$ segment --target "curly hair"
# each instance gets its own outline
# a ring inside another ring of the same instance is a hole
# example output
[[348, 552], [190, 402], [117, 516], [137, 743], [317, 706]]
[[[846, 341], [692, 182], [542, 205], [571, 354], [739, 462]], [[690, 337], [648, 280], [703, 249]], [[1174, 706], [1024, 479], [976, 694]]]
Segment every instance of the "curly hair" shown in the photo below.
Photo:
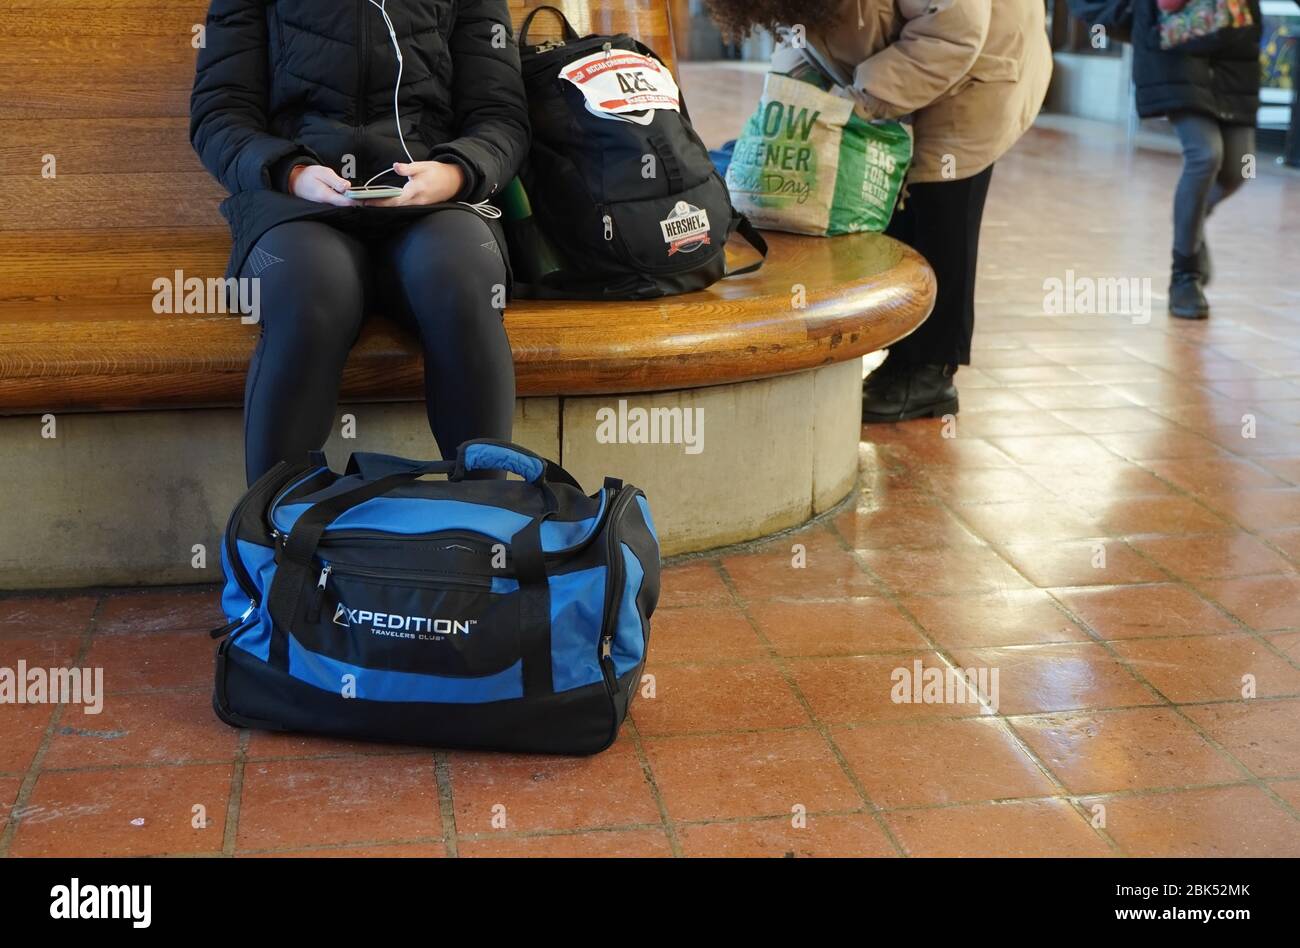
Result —
[[775, 33], [778, 26], [788, 26], [798, 23], [812, 23], [825, 24], [834, 20], [845, 0], [705, 0], [706, 10], [728, 40], [741, 41], [757, 28], [764, 27]]

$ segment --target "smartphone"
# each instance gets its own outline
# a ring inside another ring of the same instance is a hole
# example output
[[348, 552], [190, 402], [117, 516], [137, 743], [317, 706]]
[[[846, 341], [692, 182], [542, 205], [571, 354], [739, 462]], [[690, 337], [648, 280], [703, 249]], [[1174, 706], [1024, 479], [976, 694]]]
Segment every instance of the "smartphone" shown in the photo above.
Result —
[[347, 190], [344, 196], [354, 200], [369, 200], [398, 197], [403, 193], [403, 189], [399, 187], [387, 186], [372, 186], [374, 187], [352, 188]]

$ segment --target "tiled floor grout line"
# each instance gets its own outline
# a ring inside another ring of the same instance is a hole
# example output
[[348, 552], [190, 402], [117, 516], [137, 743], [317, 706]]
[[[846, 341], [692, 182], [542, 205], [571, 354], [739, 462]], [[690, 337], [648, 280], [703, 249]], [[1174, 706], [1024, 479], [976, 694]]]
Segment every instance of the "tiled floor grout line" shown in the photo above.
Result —
[[[1116, 791], [1085, 792], [1000, 798], [995, 801], [958, 801], [933, 804], [910, 804], [881, 808], [880, 814], [928, 812], [959, 809], [986, 802], [1006, 804], [1062, 801], [1076, 806], [1083, 800], [1108, 802], [1118, 800], [1158, 796], [1170, 793], [1239, 788], [1247, 784], [1233, 780], [1213, 783], [1144, 788]], [[508, 830], [460, 834], [460, 841], [467, 842], [575, 837], [590, 835], [663, 830], [660, 822], [649, 822], [558, 829]], [[396, 838], [386, 837], [304, 846], [299, 845], [240, 849], [234, 854], [239, 857], [294, 852], [323, 852], [372, 847], [446, 843], [442, 836], [414, 836]], [[726, 825], [740, 826], [789, 820], [786, 814], [765, 814], [752, 816], [677, 820], [675, 826], [687, 828]], [[829, 808], [810, 811], [808, 817], [859, 816], [866, 814], [864, 809]], [[160, 853], [155, 856], [170, 858], [212, 858], [215, 853]], [[1278, 782], [1300, 782], [1300, 777], [1278, 778]]]
[[[839, 658], [904, 657], [915, 656], [932, 650], [931, 648], [896, 648], [866, 651], [846, 651], [824, 654], [790, 655], [785, 657], [795, 660], [804, 660], [831, 657]], [[729, 667], [753, 663], [754, 657], [739, 656], [735, 657], [701, 658], [690, 657], [655, 661], [656, 668], [676, 668], [694, 666]], [[1110, 640], [1112, 641], [1158, 641], [1193, 640], [1239, 634], [1231, 629], [1183, 634], [1171, 633]], [[790, 605], [810, 605], [862, 600], [884, 600], [885, 596], [875, 594], [830, 599], [817, 599], [797, 597], [774, 597], [757, 601]], [[980, 645], [964, 646], [960, 648], [994, 648], [1027, 649], [1051, 645], [1067, 645], [1078, 641], [1071, 639], [1017, 643], [997, 646]], [[908, 594], [908, 600], [930, 600], [959, 599], [980, 593], [955, 593], [957, 594], [928, 596], [919, 594]], [[1037, 587], [1027, 591], [1046, 592], [1050, 589], [1088, 590], [1102, 588], [1098, 586], [1070, 586], [1066, 587]], [[1269, 637], [1300, 632], [1300, 627], [1289, 627], [1261, 634]], [[1162, 581], [1152, 583], [1130, 584], [1114, 584], [1132, 587], [1182, 585], [1176, 582]], [[918, 551], [935, 551], [943, 547], [917, 547]], [[996, 590], [989, 590], [988, 594], [996, 594]]]
[[[1248, 766], [1210, 734], [1194, 719], [1183, 710], [1183, 706], [1174, 702], [1134, 671], [1130, 671], [1145, 682], [1168, 702], [1168, 709], [1191, 728], [1197, 735], [1246, 777], [1244, 783], [1256, 786], [1295, 819], [1300, 820], [1300, 812], [1272, 789], [1268, 784], [1267, 779], [1256, 775]], [[1097, 636], [1096, 630], [1081, 618], [1073, 615], [1067, 607], [1052, 594], [1052, 598], [1065, 613], [1090, 635]], [[1237, 700], [1225, 700], [1223, 704], [1239, 704]], [[1097, 639], [1105, 646], [1109, 644], [1104, 640]], [[1087, 709], [1095, 714], [1100, 709]]]
[[[1138, 556], [1158, 569], [1173, 583], [1185, 589], [1198, 598], [1210, 605], [1239, 626], [1241, 630], [1264, 642], [1267, 648], [1295, 667], [1300, 667], [1271, 643], [1256, 632], [1217, 601], [1205, 596], [1195, 587], [1122, 537], [1105, 539], [1111, 542], [1120, 542]], [[1158, 695], [1182, 718], [1192, 725], [1203, 738], [1210, 740], [1208, 736], [1189, 718], [1177, 710], [1177, 705], [1137, 672], [1128, 661], [1111, 647], [1110, 640], [1104, 639], [1096, 629], [1073, 614], [1050, 589], [1055, 587], [1043, 588], [1031, 583], [1034, 588], [1045, 591], [1061, 611], [1108, 651], [1114, 658], [1145, 685]], [[1246, 528], [1205, 504], [1200, 498], [1184, 490], [1178, 485], [1169, 481], [1137, 460], [1125, 456], [1103, 444], [1089, 433], [1081, 431], [1087, 437], [1125, 462], [1145, 470], [1162, 483], [1170, 487], [1174, 494], [1191, 500], [1212, 514], [1230, 523], [1244, 533], [1250, 533]], [[1014, 569], [1014, 565], [1003, 551], [1003, 544], [987, 537], [959, 513], [960, 505], [950, 505], [945, 497], [936, 500], [963, 524], [966, 528], [985, 541], [1001, 559]], [[1217, 742], [1211, 741], [1212, 746], [1227, 756], [1246, 774], [1253, 780], [1258, 780], [1253, 773], [1232, 755], [1219, 746]], [[1171, 419], [1167, 419], [1174, 427], [1194, 436], [1200, 437], [1223, 450], [1227, 450], [1198, 432], [1187, 429]], [[1254, 463], [1250, 458], [1228, 451], [1234, 457]], [[1265, 787], [1269, 795], [1279, 799], [1275, 793]], [[1140, 406], [1160, 416], [1165, 417], [1146, 406]], [[1284, 559], [1291, 560], [1281, 551], [1274, 548], [1274, 552], [1282, 553]], [[1110, 387], [1108, 383], [1099, 383], [1104, 387]], [[1050, 492], [1055, 493], [1046, 485], [1042, 485]], [[1295, 812], [1288, 806], [1288, 812]], [[1178, 638], [1178, 636], [1171, 636], [1167, 638]], [[1060, 498], [1067, 503], [1066, 498]]]
[[[1211, 735], [1196, 721], [1182, 710], [1179, 704], [1169, 699], [1171, 708], [1176, 715], [1185, 722], [1205, 741], [1247, 776], [1249, 782], [1256, 786], [1296, 820], [1300, 822], [1300, 808], [1295, 807], [1274, 791], [1264, 778], [1259, 777], [1240, 759]], [[1275, 647], [1273, 643], [1250, 627], [1215, 600], [1208, 600], [1233, 621], [1237, 623], [1244, 632], [1263, 644], [1270, 651], [1277, 655], [1293, 667], [1300, 669], [1300, 665]], [[1144, 553], [1139, 550], [1137, 555], [1145, 557]], [[1096, 631], [1085, 625], [1090, 633]], [[1156, 563], [1159, 568], [1164, 568]]]
[[[733, 601], [760, 642], [768, 650], [768, 659], [773, 663], [836, 761], [843, 775], [863, 802], [866, 812], [882, 832], [898, 856], [906, 857], [910, 855], [882, 815], [879, 807], [874, 801], [847, 761], [842, 751], [834, 740], [826, 723], [819, 718], [791, 672], [787, 661], [765, 635], [749, 609], [748, 600], [740, 595], [734, 582], [719, 558], [714, 561], [716, 569]], [[855, 482], [855, 494], [861, 480]]]
[[[321, 844], [309, 846], [299, 846], [241, 849], [235, 855], [240, 858], [255, 856], [277, 855], [287, 853], [302, 853], [308, 855], [362, 848], [410, 845], [426, 845], [443, 843], [443, 838], [439, 836], [425, 836], [423, 837], [407, 837], [399, 839], [377, 839]], [[166, 858], [172, 858], [172, 854], [167, 854]]]
[[[1086, 633], [1134, 677], [1163, 701], [1173, 714], [1182, 720], [1210, 746], [1244, 775], [1247, 783], [1257, 787], [1294, 818], [1300, 820], [1300, 812], [1286, 801], [1239, 759], [1210, 735], [1176, 703], [1151, 682], [1129, 661], [1113, 647], [1113, 641], [1103, 638], [1098, 630], [1081, 616], [1077, 615], [1049, 588], [1043, 589], [1062, 613]], [[1241, 629], [1294, 667], [1300, 666], [1216, 601], [1200, 595], [1197, 590], [1172, 571], [1140, 550], [1124, 544], [1138, 556], [1166, 575], [1171, 582], [1185, 588], [1217, 609]], [[1007, 557], [991, 543], [1000, 557], [1006, 562]], [[950, 514], [960, 517], [955, 510], [948, 508]], [[1103, 709], [1087, 709], [1088, 712], [1096, 713]], [[971, 524], [963, 520], [969, 529]]]
[[[1166, 702], [1178, 717], [1188, 723], [1198, 735], [1234, 764], [1249, 780], [1293, 816], [1297, 814], [1296, 809], [1292, 807], [1238, 759], [1210, 737], [1202, 728], [1149, 682], [1100, 635], [1091, 625], [1082, 622], [1067, 609], [1054, 593], [1048, 592], [1051, 599], [1065, 614], [1096, 641], [1132, 675]], [[1265, 649], [1294, 667], [1300, 666], [1261, 633], [1256, 632], [1216, 600], [1205, 596], [1195, 587], [1124, 539], [1108, 538], [1112, 540], [1117, 539], [1141, 558], [1153, 565], [1174, 582], [1201, 600], [1206, 602], [1238, 626], [1243, 631], [1262, 643]], [[1099, 441], [1090, 433], [1080, 430], [1088, 439], [1122, 460], [1147, 472], [1171, 489], [1174, 495], [1189, 499], [1205, 510], [1235, 527], [1239, 532], [1254, 536], [1289, 563], [1292, 559], [1264, 538], [1258, 536], [1230, 517], [1212, 508], [1199, 497], [1162, 477], [1141, 462], [1125, 456]], [[1002, 545], [988, 537], [959, 512], [961, 505], [950, 504], [947, 498], [938, 496], [927, 482], [921, 482], [925, 491], [933, 496], [937, 502], [977, 537], [986, 542], [1000, 559], [1014, 570], [1015, 566], [1003, 552]], [[1188, 429], [1171, 419], [1166, 419], [1174, 428], [1203, 439], [1234, 458], [1245, 461], [1252, 467], [1270, 474], [1250, 456], [1240, 455], [1207, 438], [1199, 432]], [[1147, 406], [1139, 406], [1162, 418], [1166, 417]], [[1055, 494], [1046, 484], [1041, 486]], [[1043, 589], [1036, 584], [1031, 583], [1034, 588]], [[1111, 387], [1106, 383], [1100, 383], [1104, 387]], [[1063, 496], [1062, 502], [1070, 503]], [[1013, 731], [1015, 727], [1008, 722]]]
[[[1266, 649], [1300, 671], [1300, 664], [1280, 650], [1266, 636], [1283, 633], [1285, 629], [1266, 634], [1258, 632], [1216, 600], [1201, 592], [1197, 587], [1121, 537], [1097, 537], [1089, 539], [1104, 540], [1107, 545], [1117, 543], [1164, 574], [1164, 579], [1141, 583], [1120, 583], [1076, 584], [1061, 586], [1041, 586], [1031, 583], [1032, 589], [1046, 593], [1056, 602], [1061, 602], [1052, 590], [1067, 589], [1087, 590], [1118, 586], [1175, 586], [1181, 588], [1216, 611], [1236, 626], [1236, 632], [1219, 630], [1190, 635], [1141, 636], [1132, 640], [1151, 641], [1178, 639], [1198, 639], [1237, 634], [1243, 634], [1262, 642]], [[1006, 546], [990, 540], [988, 546], [1005, 563], [1014, 567], [1005, 551]], [[1128, 639], [1106, 639], [1097, 632], [1093, 638], [1099, 643], [1111, 643]], [[1117, 659], [1128, 667], [1127, 659], [1117, 655]], [[1089, 542], [1085, 539], [1061, 542]], [[962, 521], [970, 529], [969, 521]], [[1270, 576], [1288, 574], [1262, 574]]]
[[[0, 835], [0, 858], [8, 857], [17, 834], [23, 821], [23, 812], [34, 791], [40, 775], [43, 760], [60, 725], [65, 707], [60, 701], [53, 709], [40, 742], [30, 762], [10, 811], [9, 818]], [[72, 667], [83, 667], [84, 660], [90, 649], [98, 614], [106, 597], [100, 594], [81, 634], [77, 652], [72, 663]]]
[[[1238, 758], [1215, 740], [1171, 699], [1152, 683], [1125, 657], [1115, 649], [1111, 640], [1104, 639], [1096, 628], [1074, 612], [1051, 591], [1052, 587], [1044, 588], [1035, 586], [1047, 593], [1058, 609], [1087, 634], [1133, 677], [1164, 702], [1168, 709], [1187, 724], [1222, 757], [1232, 764], [1245, 778], [1245, 782], [1257, 787], [1294, 818], [1300, 819], [1300, 814]], [[1139, 550], [1125, 543], [1138, 556], [1150, 563], [1174, 582], [1185, 587], [1215, 607], [1259, 641], [1265, 641], [1236, 617], [1228, 612], [1216, 601], [1203, 597], [1174, 573]], [[952, 516], [957, 516], [970, 529], [971, 525], [949, 506], [941, 501]], [[995, 544], [990, 544], [1000, 558], [1014, 566]], [[1102, 709], [1086, 709], [1088, 713], [1096, 713]], [[1270, 650], [1276, 652], [1271, 642], [1266, 642]], [[1290, 664], [1295, 665], [1287, 656], [1282, 655]], [[1008, 726], [1015, 730], [1014, 725], [1008, 722]]]
[[[1166, 579], [1143, 584], [1103, 583], [1096, 586], [1131, 585], [1176, 585], [1212, 607], [1227, 619], [1237, 625], [1239, 631], [1261, 642], [1267, 650], [1300, 671], [1300, 663], [1281, 651], [1266, 635], [1255, 630], [1216, 600], [1204, 594], [1194, 585], [1130, 542], [1125, 537], [1130, 535], [1115, 537], [1100, 536], [1089, 538], [1064, 540], [1060, 542], [1086, 542], [1090, 540], [1103, 540], [1107, 543], [1118, 543], [1164, 575]], [[981, 539], [1007, 565], [1013, 569], [1035, 589], [1046, 592], [1060, 605], [1065, 605], [1049, 590], [1063, 588], [1087, 589], [1088, 585], [1051, 586], [1041, 587], [1029, 580], [1015, 565], [1006, 552], [1007, 547], [1016, 545], [1003, 543], [985, 537], [972, 521], [961, 515], [961, 505], [950, 504], [945, 497], [935, 501], [966, 528]], [[1212, 632], [1197, 636], [1166, 636], [1162, 638], [1193, 638], [1231, 634], [1224, 632]], [[1100, 643], [1110, 642], [1094, 631], [1089, 633]], [[1127, 660], [1107, 648], [1123, 664], [1128, 667]], [[1168, 534], [1147, 534], [1153, 536], [1175, 536]], [[1202, 505], [1208, 511], [1217, 514], [1213, 509]], [[1260, 574], [1285, 576], [1289, 574]], [[1154, 639], [1163, 637], [1142, 637]]]
[[247, 757], [247, 749], [252, 736], [248, 728], [241, 728], [232, 768], [230, 786], [226, 810], [221, 851], [224, 856], [233, 856], [237, 850], [238, 828], [242, 805], [242, 795]]
[[[660, 816], [660, 826], [668, 841], [671, 855], [677, 859], [684, 855], [676, 822], [671, 815], [653, 772], [653, 768], [644, 747], [642, 736], [634, 720], [629, 717], [624, 726], [633, 747], [635, 757], [641, 769], [643, 778], [650, 792]], [[635, 687], [640, 688], [642, 682], [638, 681]]]
[[[834, 532], [842, 546], [856, 562], [858, 566], [877, 586], [886, 591], [887, 597], [931, 646], [936, 654], [953, 669], [961, 669], [961, 665], [951, 653], [933, 638], [918, 619], [904, 604], [891, 586], [875, 573], [844, 536], [836, 528]], [[1069, 799], [1070, 795], [1065, 785], [1041, 758], [1010, 725], [1005, 716], [999, 710], [986, 708], [981, 700], [982, 709], [995, 711], [990, 715], [981, 714], [976, 717], [990, 717], [1001, 722], [1001, 727], [1005, 735], [1017, 745], [1027, 758], [1058, 791], [1058, 796]], [[1098, 837], [1116, 854], [1123, 854], [1122, 849], [1109, 833], [1094, 825], [1092, 820], [1088, 819], [1071, 799], [1070, 806]], [[923, 490], [931, 494], [928, 484]], [[1014, 565], [1008, 564], [1014, 571]]]
[[454, 782], [451, 771], [451, 753], [444, 750], [437, 750], [432, 753], [434, 763], [435, 779], [438, 796], [439, 813], [442, 826], [442, 840], [448, 856], [452, 858], [459, 858], [460, 854], [459, 850], [460, 836], [456, 822], [454, 792]]
[[[1150, 468], [1142, 461], [1171, 460], [1198, 460], [1198, 458], [1140, 459], [1129, 457], [1100, 442], [1094, 434], [1078, 429], [1080, 433], [1125, 462], [1144, 470], [1171, 489], [1174, 495], [1189, 499], [1208, 512], [1230, 523], [1239, 531], [1253, 537], [1289, 562], [1293, 559], [1261, 534], [1235, 521], [1226, 513], [1209, 506], [1202, 497], [1169, 480]], [[1135, 407], [1141, 408], [1162, 419], [1177, 433], [1199, 438], [1229, 455], [1230, 459], [1245, 463], [1257, 471], [1285, 480], [1262, 466], [1253, 455], [1241, 454], [1211, 439], [1201, 432], [1163, 414], [1150, 406], [1134, 403]], [[1111, 388], [1113, 383], [1098, 383], [1104, 388]], [[1207, 455], [1204, 459], [1222, 459], [1215, 455]], [[1120, 397], [1127, 398], [1122, 392], [1116, 392]], [[1162, 432], [1167, 429], [1153, 429]], [[1128, 432], [1134, 434], [1143, 432]], [[1121, 432], [1108, 432], [1114, 434]]]
[[[217, 757], [153, 761], [124, 761], [60, 767], [41, 767], [41, 774], [64, 774], [169, 770], [193, 767], [231, 765], [234, 757]], [[795, 725], [745, 728], [696, 729], [656, 733], [642, 736], [655, 741], [678, 741], [704, 737], [789, 734], [808, 730], [809, 723]], [[928, 714], [921, 717], [905, 719], [877, 719], [838, 723], [833, 726], [841, 730], [886, 729], [904, 724], [919, 726], [992, 718], [991, 714]], [[1148, 703], [1079, 707], [1047, 711], [1025, 711], [1000, 715], [1008, 720], [1041, 718], [1049, 716], [1167, 709], [1171, 705], [1164, 699]], [[420, 757], [420, 753], [380, 754], [359, 752], [355, 754], [326, 754], [313, 756], [273, 757], [249, 757], [245, 764], [283, 764], [333, 761], [384, 760]], [[1175, 707], [1188, 708], [1241, 705], [1241, 699], [1213, 699], [1178, 703]], [[1263, 696], [1249, 700], [1259, 704], [1300, 701], [1300, 693], [1291, 694]], [[1299, 769], [1291, 773], [1265, 779], [1300, 779]], [[863, 657], [850, 655], [814, 656], [813, 660]], [[0, 774], [11, 779], [24, 776], [21, 771]], [[1084, 643], [1052, 643], [1057, 644], [1088, 644]]]

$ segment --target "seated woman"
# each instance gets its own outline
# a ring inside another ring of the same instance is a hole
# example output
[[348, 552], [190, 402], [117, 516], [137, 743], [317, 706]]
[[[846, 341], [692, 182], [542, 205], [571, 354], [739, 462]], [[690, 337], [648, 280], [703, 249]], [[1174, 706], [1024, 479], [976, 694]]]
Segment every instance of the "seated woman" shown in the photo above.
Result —
[[866, 381], [862, 413], [864, 423], [891, 422], [956, 413], [959, 401], [953, 379], [959, 365], [969, 364], [974, 324], [974, 298], [977, 252], [984, 205], [994, 164], [1032, 124], [1045, 97], [1053, 67], [1042, 0], [706, 0], [722, 29], [735, 37], [762, 25], [789, 39], [774, 55], [773, 69], [786, 74], [806, 58], [841, 82], [840, 94], [854, 99], [859, 113], [868, 120], [914, 116], [915, 152], [903, 201], [886, 232], [922, 253], [937, 275], [935, 310], [916, 332], [890, 347], [887, 359]]
[[[235, 240], [228, 275], [260, 279], [260, 338], [248, 373], [245, 398], [245, 465], [249, 484], [278, 462], [324, 446], [333, 423], [344, 364], [370, 306], [380, 306], [418, 333], [424, 355], [426, 404], [430, 427], [445, 458], [471, 437], [510, 440], [514, 406], [514, 367], [502, 320], [510, 279], [504, 239], [487, 200], [509, 185], [530, 143], [526, 103], [506, 0], [372, 0], [354, 5], [315, 0], [212, 0], [191, 99], [191, 140], [205, 166], [232, 195], [221, 207]], [[355, 201], [344, 193], [364, 183], [401, 185], [400, 197]]]

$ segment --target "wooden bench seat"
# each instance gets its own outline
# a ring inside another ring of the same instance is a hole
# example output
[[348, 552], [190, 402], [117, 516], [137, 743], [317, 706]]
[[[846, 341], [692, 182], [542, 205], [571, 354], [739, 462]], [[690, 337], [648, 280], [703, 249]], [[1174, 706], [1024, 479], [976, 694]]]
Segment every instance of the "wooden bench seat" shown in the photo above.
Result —
[[[773, 234], [770, 261], [760, 272], [728, 280], [702, 292], [650, 302], [585, 303], [522, 301], [510, 306], [505, 322], [514, 352], [520, 396], [600, 394], [685, 389], [805, 371], [875, 351], [912, 329], [927, 313], [931, 275], [919, 257], [899, 244], [870, 235], [830, 242]], [[0, 412], [4, 414], [239, 405], [257, 329], [232, 316], [154, 314], [151, 296], [138, 293], [156, 277], [180, 269], [187, 275], [219, 275], [228, 245], [225, 233], [83, 231], [0, 234], [0, 270], [6, 298], [0, 301]], [[415, 339], [382, 316], [371, 317], [346, 369], [343, 397], [354, 401], [422, 398], [420, 356]], [[58, 283], [58, 272], [71, 261], [82, 282], [72, 295]], [[805, 308], [795, 309], [797, 287], [807, 294]]]

